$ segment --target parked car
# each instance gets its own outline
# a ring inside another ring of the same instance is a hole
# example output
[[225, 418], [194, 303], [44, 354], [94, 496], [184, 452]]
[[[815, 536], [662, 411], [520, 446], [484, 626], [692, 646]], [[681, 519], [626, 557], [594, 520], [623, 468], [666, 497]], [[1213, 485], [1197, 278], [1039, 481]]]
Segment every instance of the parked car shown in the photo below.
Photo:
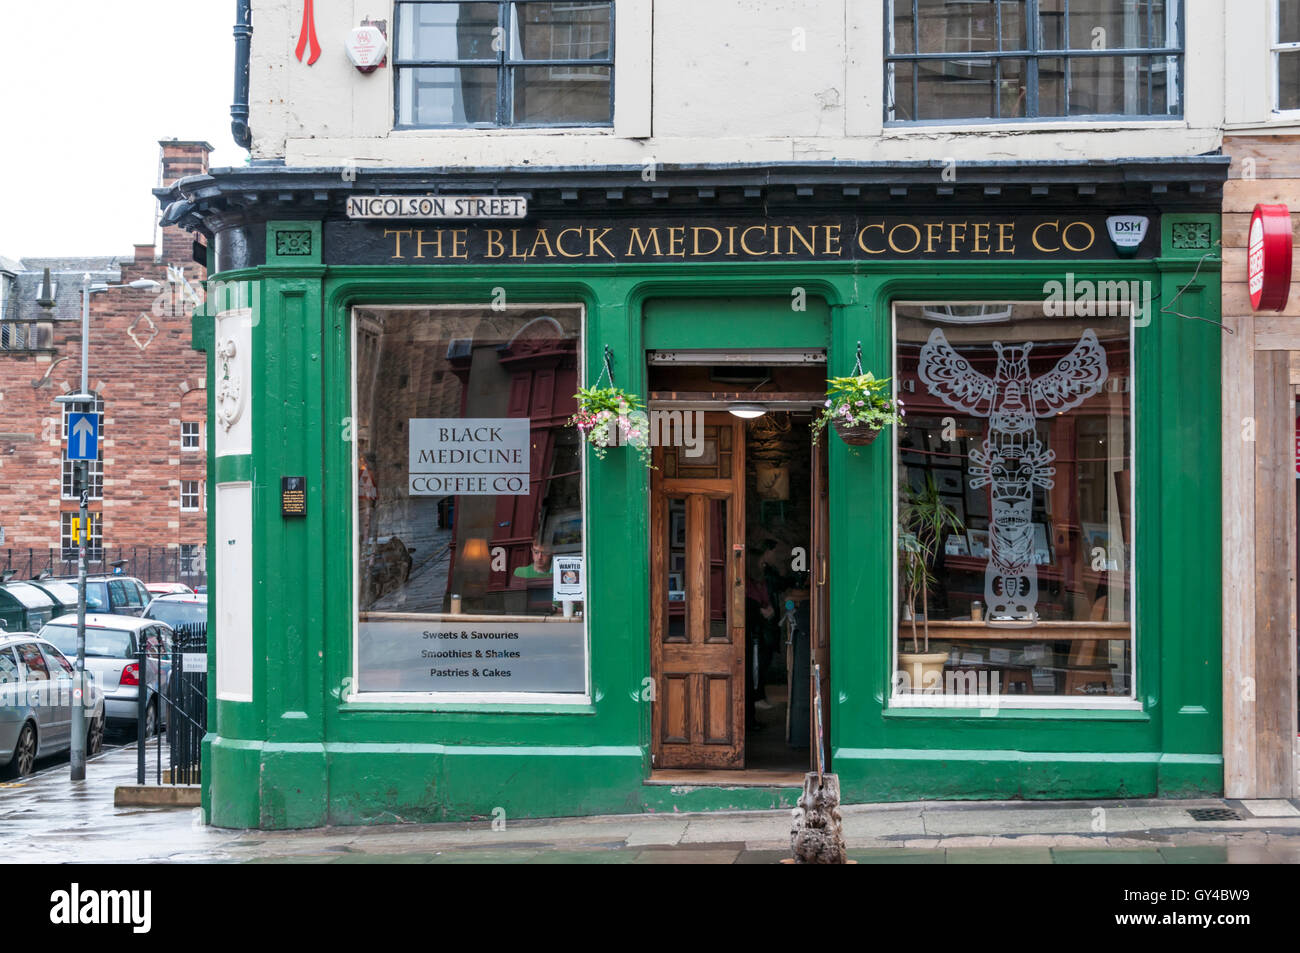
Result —
[[154, 597], [171, 594], [192, 594], [193, 590], [190, 587], [180, 583], [170, 582], [162, 583], [146, 583], [145, 588]]
[[141, 617], [166, 622], [173, 630], [182, 625], [206, 625], [208, 618], [208, 598], [206, 594], [178, 593], [158, 596], [152, 600]]
[[[36, 759], [71, 748], [75, 670], [71, 662], [51, 643], [29, 632], [0, 633], [0, 768], [9, 778], [32, 774]], [[105, 728], [105, 701], [101, 687], [88, 669], [86, 692], [87, 715], [86, 754], [91, 755], [101, 751]]]
[[[165, 693], [171, 669], [172, 629], [161, 621], [103, 613], [88, 613], [86, 617], [85, 665], [88, 672], [93, 672], [103, 692], [107, 731], [131, 733], [137, 732], [139, 690], [142, 682], [147, 686], [145, 736], [153, 736], [160, 724], [166, 729], [167, 714], [165, 701], [158, 696], [159, 689]], [[76, 658], [77, 620], [75, 613], [55, 619], [41, 630], [40, 637], [52, 643], [66, 655]], [[145, 672], [141, 672], [137, 653], [141, 645], [146, 649]]]
[[[152, 598], [141, 580], [131, 576], [112, 574], [97, 574], [87, 576], [86, 594], [87, 612], [139, 616]], [[77, 577], [62, 577], [55, 581], [77, 584]]]

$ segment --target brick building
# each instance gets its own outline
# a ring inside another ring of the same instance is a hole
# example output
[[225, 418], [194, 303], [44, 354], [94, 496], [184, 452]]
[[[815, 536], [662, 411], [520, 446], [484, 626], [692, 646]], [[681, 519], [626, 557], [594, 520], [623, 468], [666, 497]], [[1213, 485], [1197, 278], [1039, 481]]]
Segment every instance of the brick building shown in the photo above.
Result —
[[[11, 566], [24, 575], [50, 566], [57, 575], [75, 568], [71, 521], [79, 508], [64, 447], [63, 409], [53, 398], [78, 391], [80, 378], [83, 275], [104, 288], [90, 295], [89, 386], [102, 403], [100, 460], [91, 467], [92, 571], [123, 557], [131, 561], [125, 571], [156, 578], [203, 571], [202, 550], [206, 538], [205, 481], [206, 403], [204, 357], [190, 348], [190, 319], [202, 296], [203, 268], [194, 262], [192, 238], [178, 228], [162, 228], [160, 244], [137, 245], [129, 257], [0, 259], [0, 568]], [[161, 145], [162, 183], [207, 172], [210, 146], [204, 142], [162, 141]], [[41, 306], [44, 270], [51, 275], [53, 308]], [[147, 289], [123, 287], [143, 279], [158, 283]]]

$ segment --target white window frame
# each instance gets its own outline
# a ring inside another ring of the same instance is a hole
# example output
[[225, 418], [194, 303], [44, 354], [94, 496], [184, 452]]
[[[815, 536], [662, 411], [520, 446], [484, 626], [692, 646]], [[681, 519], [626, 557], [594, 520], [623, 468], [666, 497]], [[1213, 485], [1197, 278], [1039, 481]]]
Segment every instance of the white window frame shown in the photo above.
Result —
[[[1130, 571], [1128, 612], [1130, 623], [1130, 655], [1132, 660], [1128, 696], [1102, 696], [962, 695], [898, 694], [893, 675], [899, 671], [897, 625], [900, 618], [898, 558], [892, 558], [890, 605], [890, 683], [885, 693], [887, 710], [914, 709], [969, 709], [974, 714], [995, 714], [999, 709], [1016, 710], [1052, 709], [1141, 711], [1144, 705], [1138, 694], [1139, 662], [1139, 621], [1137, 613], [1139, 525], [1136, 508], [1138, 425], [1138, 361], [1136, 328], [1132, 309], [1125, 306], [1129, 313], [1130, 381], [1130, 418], [1128, 450], [1135, 474], [1130, 482], [1129, 511], [1132, 515], [1130, 525]], [[979, 305], [1007, 305], [1026, 304], [1040, 308], [1043, 302], [1009, 298], [1003, 299], [954, 300], [911, 299], [891, 301], [891, 376], [894, 382], [893, 397], [898, 399], [897, 333], [898, 307], [942, 304]], [[899, 528], [897, 498], [899, 449], [897, 428], [891, 428], [891, 468], [891, 549], [897, 545]]]
[[1280, 39], [1282, 4], [1283, 0], [1272, 0], [1271, 19], [1269, 37], [1270, 45], [1271, 79], [1273, 110], [1275, 116], [1294, 119], [1300, 117], [1300, 107], [1292, 109], [1282, 109], [1281, 104], [1281, 73], [1280, 66], [1282, 53], [1293, 52], [1300, 56], [1300, 41], [1283, 43]]
[[[197, 480], [180, 480], [180, 512], [198, 512], [202, 510], [204, 497], [203, 488], [203, 481]], [[193, 497], [195, 502], [193, 506], [186, 506], [187, 495]], [[193, 486], [193, 492], [187, 493], [187, 486]]]
[[[1161, 123], [1181, 123], [1186, 121], [1189, 105], [1185, 98], [1186, 74], [1188, 67], [1188, 43], [1186, 33], [1186, 0], [1167, 0], [1164, 14], [1165, 46], [1136, 48], [1133, 55], [1150, 57], [1150, 73], [1165, 72], [1167, 77], [1165, 98], [1166, 110], [1176, 102], [1180, 107], [1178, 113], [1122, 114], [1068, 114], [1064, 116], [972, 117], [916, 120], [898, 118], [896, 106], [896, 64], [924, 62], [916, 57], [930, 54], [894, 53], [894, 8], [898, 3], [912, 6], [913, 18], [919, 12], [912, 0], [889, 0], [881, 4], [883, 15], [882, 59], [884, 68], [883, 84], [884, 94], [883, 123], [885, 128], [905, 130], [912, 128], [1035, 125], [1136, 123], [1145, 126]], [[1112, 57], [1118, 55], [1111, 50], [1125, 49], [1123, 45], [1098, 52], [1085, 49], [1054, 50], [1041, 47], [1041, 24], [1037, 0], [1028, 0], [1024, 11], [1030, 22], [1028, 51], [995, 50], [982, 53], [943, 53], [941, 58], [950, 62], [969, 62], [986, 61], [991, 65], [1005, 58], [1024, 59], [1028, 72], [1037, 77], [1039, 65], [1045, 60], [1062, 59], [1067, 63], [1067, 97], [1074, 84], [1069, 78], [1069, 65], [1074, 59], [1087, 58], [1094, 52], [1098, 55]], [[1160, 64], [1156, 52], [1162, 49], [1173, 50]], [[1030, 101], [1037, 102], [1037, 89], [1026, 100], [1026, 112]], [[1182, 69], [1175, 68], [1181, 58]]]
[[[585, 689], [583, 693], [500, 692], [359, 692], [356, 688], [360, 683], [359, 660], [360, 551], [358, 491], [358, 441], [350, 440], [351, 479], [349, 483], [351, 499], [350, 545], [352, 582], [351, 625], [351, 686], [344, 698], [344, 703], [362, 708], [395, 706], [425, 708], [455, 705], [482, 711], [519, 711], [534, 706], [589, 709], [592, 703], [591, 590], [589, 575], [587, 595], [582, 612]], [[586, 386], [588, 314], [584, 302], [569, 300], [507, 305], [507, 311], [552, 308], [578, 309], [580, 319], [577, 356], [579, 386]], [[358, 311], [408, 311], [413, 310], [462, 312], [468, 308], [483, 308], [481, 303], [452, 303], [424, 304], [414, 302], [397, 305], [354, 305], [350, 322], [350, 354], [357, 354]], [[582, 554], [585, 566], [591, 567], [590, 553], [589, 474], [585, 441], [579, 453], [581, 469], [583, 532]], [[357, 401], [357, 378], [360, 362], [353, 359], [348, 383], [352, 421], [359, 421]], [[477, 617], [489, 625], [493, 616]]]
[[[88, 517], [90, 532], [87, 538], [87, 563], [102, 563], [104, 557], [103, 536], [103, 512], [89, 512]], [[61, 556], [71, 553], [71, 559], [77, 559], [77, 545], [72, 541], [71, 530], [71, 519], [80, 517], [77, 512], [64, 511], [60, 515], [60, 532]]]
[[[198, 452], [202, 450], [202, 425], [200, 421], [182, 421], [180, 425], [181, 430], [180, 445], [181, 452]], [[188, 427], [193, 427], [193, 445], [187, 445], [187, 433], [186, 431]]]

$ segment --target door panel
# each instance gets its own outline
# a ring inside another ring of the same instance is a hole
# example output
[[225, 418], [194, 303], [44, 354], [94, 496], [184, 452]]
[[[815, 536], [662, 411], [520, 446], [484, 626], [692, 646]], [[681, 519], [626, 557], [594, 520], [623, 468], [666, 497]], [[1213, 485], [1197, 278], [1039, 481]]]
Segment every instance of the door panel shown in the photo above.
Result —
[[[706, 438], [717, 441], [707, 453], [707, 467], [684, 456], [677, 460], [679, 448], [656, 448], [656, 470], [652, 471], [651, 616], [651, 670], [656, 690], [652, 708], [652, 752], [657, 767], [744, 767], [744, 621], [743, 430], [730, 415], [706, 415]], [[674, 473], [690, 472], [690, 476], [665, 477], [665, 468]], [[666, 467], [669, 457], [677, 461]]]
[[[811, 644], [812, 663], [820, 667], [820, 684], [822, 731], [826, 771], [830, 770], [831, 735], [830, 726], [830, 638], [829, 615], [829, 513], [827, 441], [819, 441], [813, 448], [812, 473], [812, 565], [810, 575]], [[816, 693], [810, 695], [811, 770], [817, 769], [817, 722]]]

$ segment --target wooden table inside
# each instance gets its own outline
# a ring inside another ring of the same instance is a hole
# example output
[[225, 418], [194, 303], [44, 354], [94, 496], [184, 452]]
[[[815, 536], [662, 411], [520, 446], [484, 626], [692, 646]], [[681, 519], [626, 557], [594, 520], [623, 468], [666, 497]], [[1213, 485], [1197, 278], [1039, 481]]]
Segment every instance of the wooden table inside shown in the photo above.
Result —
[[[929, 624], [929, 641], [1006, 641], [1029, 642], [1064, 641], [1131, 641], [1131, 624], [1127, 622], [1093, 622], [1041, 621], [1031, 626], [1010, 626], [971, 621], [932, 620]], [[901, 623], [898, 632], [900, 640], [912, 641], [911, 623]], [[916, 631], [918, 639], [924, 638], [924, 626], [918, 621]]]

